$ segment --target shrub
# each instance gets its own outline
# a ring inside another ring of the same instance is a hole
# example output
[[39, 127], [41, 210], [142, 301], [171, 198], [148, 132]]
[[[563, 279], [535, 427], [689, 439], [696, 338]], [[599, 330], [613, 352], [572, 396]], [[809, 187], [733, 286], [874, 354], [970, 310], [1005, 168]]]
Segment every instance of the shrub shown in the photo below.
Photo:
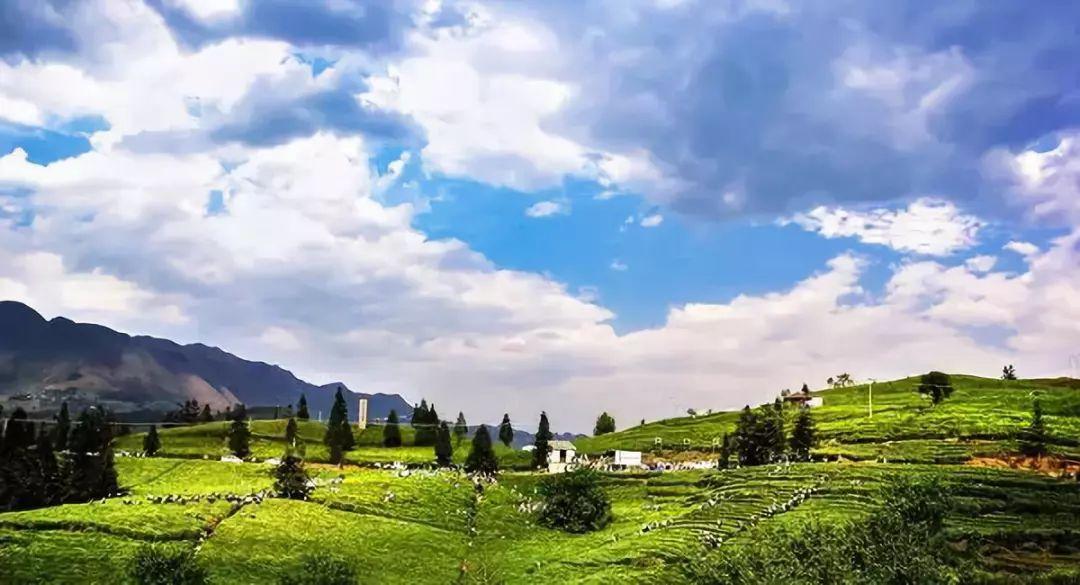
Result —
[[356, 571], [350, 564], [343, 559], [327, 555], [306, 555], [301, 559], [301, 563], [282, 576], [279, 581], [280, 585], [353, 585], [358, 583]]
[[543, 525], [573, 533], [583, 533], [603, 529], [612, 519], [610, 499], [600, 486], [598, 473], [589, 469], [578, 469], [565, 473], [553, 475], [543, 480], [539, 486], [539, 492], [543, 499], [543, 507], [538, 521]]
[[282, 459], [275, 471], [275, 478], [274, 489], [278, 496], [284, 498], [302, 500], [307, 500], [313, 488], [309, 484], [309, 478], [304, 468], [303, 460], [289, 451]]
[[198, 562], [192, 549], [179, 549], [158, 544], [150, 544], [142, 547], [137, 551], [132, 561], [129, 571], [132, 580], [140, 585], [200, 585], [207, 582], [207, 571]]

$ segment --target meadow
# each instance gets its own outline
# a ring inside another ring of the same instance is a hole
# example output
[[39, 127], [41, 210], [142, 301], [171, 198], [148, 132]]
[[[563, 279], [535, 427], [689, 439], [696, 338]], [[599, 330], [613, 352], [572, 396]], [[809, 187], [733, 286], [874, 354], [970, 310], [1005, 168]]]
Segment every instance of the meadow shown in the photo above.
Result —
[[[1080, 391], [1066, 384], [1027, 381], [1007, 384], [957, 376], [957, 392], [944, 404], [930, 408], [914, 391], [913, 379], [875, 386], [875, 417], [865, 417], [865, 386], [822, 391], [825, 405], [813, 411], [823, 438], [817, 462], [689, 471], [603, 473], [601, 485], [612, 501], [613, 523], [587, 535], [563, 533], [537, 524], [539, 474], [510, 469], [479, 489], [466, 474], [423, 466], [434, 458], [431, 447], [413, 447], [411, 429], [403, 425], [406, 445], [392, 450], [381, 447], [381, 428], [355, 433], [358, 445], [342, 467], [323, 464], [322, 424], [309, 421], [300, 424], [300, 436], [307, 445], [308, 469], [318, 485], [308, 502], [266, 497], [273, 484], [273, 467], [261, 460], [281, 455], [285, 421], [252, 421], [254, 462], [232, 463], [216, 460], [225, 453], [224, 422], [161, 431], [163, 451], [156, 457], [120, 456], [115, 463], [125, 495], [95, 502], [0, 514], [0, 572], [5, 582], [125, 583], [128, 563], [139, 546], [149, 542], [194, 549], [215, 583], [272, 583], [310, 552], [330, 552], [349, 560], [368, 583], [664, 583], [685, 581], [684, 563], [710, 550], [732, 550], [748, 545], [772, 527], [810, 522], [843, 522], [874, 511], [883, 485], [897, 476], [936, 478], [948, 486], [956, 501], [944, 524], [949, 546], [972, 563], [981, 581], [992, 583], [1080, 583], [1080, 485], [1075, 479], [1020, 469], [985, 467], [972, 454], [1004, 454], [1015, 450], [1016, 428], [1027, 423], [1031, 391], [1041, 393], [1058, 452], [1075, 450]], [[652, 445], [655, 435], [671, 446], [691, 438], [691, 450], [661, 450], [656, 457], [707, 456], [714, 435], [731, 429], [736, 413], [724, 413], [649, 424], [578, 442], [588, 452]], [[528, 453], [501, 449], [498, 455], [516, 465], [525, 465]], [[141, 435], [119, 438], [117, 448], [135, 453]], [[391, 460], [415, 465], [407, 470], [375, 467]], [[466, 443], [455, 449], [455, 459], [465, 458]]]

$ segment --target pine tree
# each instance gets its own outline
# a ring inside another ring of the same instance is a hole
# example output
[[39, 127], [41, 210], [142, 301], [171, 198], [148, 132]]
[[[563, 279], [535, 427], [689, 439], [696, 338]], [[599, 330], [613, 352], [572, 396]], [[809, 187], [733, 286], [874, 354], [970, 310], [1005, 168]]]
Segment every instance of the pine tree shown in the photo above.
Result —
[[1042, 411], [1041, 402], [1037, 397], [1033, 403], [1033, 412], [1032, 419], [1029, 425], [1020, 435], [1020, 449], [1023, 454], [1030, 457], [1043, 457], [1047, 452], [1047, 432]]
[[490, 435], [486, 425], [481, 425], [477, 430], [473, 438], [472, 444], [472, 448], [466, 460], [465, 467], [467, 472], [487, 475], [494, 475], [498, 470], [498, 465], [496, 457], [492, 447], [492, 443]]
[[56, 425], [53, 431], [53, 443], [56, 450], [63, 451], [67, 448], [69, 433], [70, 435], [71, 423], [67, 401], [62, 403], [59, 413], [56, 418]]
[[773, 404], [771, 409], [763, 405], [759, 417], [761, 444], [763, 451], [763, 464], [782, 459], [787, 447], [787, 441], [785, 435], [783, 405], [781, 401], [776, 400]]
[[400, 429], [398, 416], [396, 410], [392, 409], [389, 414], [383, 430], [383, 447], [400, 447], [402, 444], [402, 438]]
[[427, 418], [427, 424], [425, 432], [429, 444], [434, 445], [437, 443], [440, 426], [441, 422], [434, 403], [432, 403], [429, 408]]
[[505, 413], [499, 428], [499, 439], [505, 446], [510, 447], [514, 438], [514, 433], [508, 413]]
[[308, 409], [308, 405], [304, 394], [301, 394], [298, 404], [298, 408], [297, 413], [295, 417], [301, 420], [309, 420], [310, 418]]
[[35, 443], [36, 438], [34, 432], [33, 423], [28, 421], [28, 416], [25, 410], [18, 406], [12, 413], [8, 420], [5, 432], [4, 443], [4, 450], [11, 453], [17, 449], [27, 449]]
[[37, 477], [39, 496], [41, 505], [50, 505], [58, 503], [62, 493], [63, 485], [55, 452], [49, 433], [42, 429], [35, 446], [37, 463]]
[[69, 448], [71, 455], [67, 460], [65, 473], [67, 494], [65, 500], [70, 501], [85, 501], [114, 494], [119, 491], [114, 464], [114, 457], [111, 445], [112, 435], [108, 420], [108, 415], [103, 409], [96, 407], [89, 407], [81, 413], [70, 437]]
[[816, 431], [809, 407], [804, 406], [799, 409], [799, 411], [795, 421], [790, 443], [792, 458], [797, 461], [809, 461], [811, 450], [816, 444]]
[[741, 413], [737, 423], [734, 440], [734, 445], [737, 455], [738, 463], [743, 466], [758, 465], [762, 463], [761, 448], [759, 444], [759, 428], [758, 415], [746, 405]]
[[155, 425], [151, 425], [151, 426], [143, 441], [143, 451], [148, 456], [153, 456], [159, 451], [161, 444], [159, 436]]
[[210, 404], [205, 404], [200, 414], [199, 419], [199, 423], [206, 423], [213, 422], [214, 418], [210, 408]]
[[453, 449], [451, 437], [451, 432], [449, 426], [446, 422], [442, 422], [439, 427], [434, 448], [437, 464], [442, 467], [447, 467], [452, 465], [453, 459]]
[[429, 423], [429, 408], [425, 398], [419, 405], [414, 407], [410, 421], [410, 425], [415, 429], [414, 436], [414, 445], [421, 446], [432, 444]]
[[[347, 407], [342, 393], [342, 389], [339, 385], [331, 409], [324, 438], [324, 442], [327, 446], [332, 447], [331, 452], [335, 452], [333, 447], [342, 452], [353, 449], [355, 445], [351, 427], [348, 418]], [[331, 462], [340, 463], [340, 458]]]
[[291, 451], [287, 450], [277, 467], [275, 473], [274, 491], [279, 497], [298, 500], [307, 500], [313, 488], [309, 482], [309, 477], [305, 469], [303, 460]]
[[460, 410], [453, 431], [456, 442], [459, 442], [467, 436], [468, 432], [468, 426], [465, 418], [462, 412]]
[[549, 422], [545, 412], [542, 412], [534, 442], [534, 447], [532, 455], [533, 468], [546, 468], [548, 465], [548, 459], [550, 448], [549, 442], [552, 438]]
[[287, 446], [292, 446], [295, 444], [297, 435], [297, 424], [294, 418], [290, 418], [287, 423], [285, 433], [285, 441]]
[[727, 469], [730, 465], [732, 441], [729, 434], [725, 433], [722, 438], [718, 464], [718, 469]]
[[594, 436], [599, 436], [605, 434], [615, 432], [615, 420], [607, 412], [603, 412], [597, 419], [594, 428]]
[[230, 426], [228, 437], [229, 448], [233, 455], [240, 458], [244, 458], [250, 455], [250, 432], [247, 421], [246, 408], [242, 403], [233, 413], [233, 420]]

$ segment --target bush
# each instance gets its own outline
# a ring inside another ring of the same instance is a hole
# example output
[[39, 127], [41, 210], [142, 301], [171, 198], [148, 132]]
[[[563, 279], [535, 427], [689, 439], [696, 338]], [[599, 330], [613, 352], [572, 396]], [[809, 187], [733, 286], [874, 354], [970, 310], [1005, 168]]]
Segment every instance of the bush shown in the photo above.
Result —
[[274, 489], [279, 497], [300, 500], [307, 500], [313, 488], [309, 484], [309, 477], [304, 467], [303, 460], [289, 451], [281, 460], [275, 471], [275, 478]]
[[207, 570], [198, 563], [193, 550], [168, 547], [158, 544], [152, 544], [141, 547], [134, 556], [129, 572], [132, 580], [140, 585], [200, 585], [207, 582]]
[[552, 475], [541, 482], [539, 492], [544, 502], [540, 515], [539, 522], [543, 525], [573, 533], [583, 533], [603, 529], [612, 519], [610, 500], [600, 486], [599, 473], [588, 469], [578, 469], [567, 473]]
[[353, 585], [358, 583], [356, 571], [350, 564], [343, 559], [327, 555], [305, 555], [302, 559], [300, 564], [281, 577], [279, 581], [280, 585]]

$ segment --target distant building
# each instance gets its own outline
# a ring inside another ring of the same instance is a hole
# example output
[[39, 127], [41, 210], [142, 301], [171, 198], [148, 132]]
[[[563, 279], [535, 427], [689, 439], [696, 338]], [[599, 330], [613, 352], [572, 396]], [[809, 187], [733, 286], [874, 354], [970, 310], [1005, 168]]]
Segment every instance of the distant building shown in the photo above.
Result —
[[554, 440], [549, 442], [549, 454], [548, 469], [550, 473], [558, 473], [565, 472], [577, 459], [577, 453], [576, 448], [570, 441], [560, 440]]
[[613, 465], [622, 468], [634, 468], [643, 467], [642, 458], [642, 453], [639, 451], [631, 451], [615, 450], [613, 456]]

